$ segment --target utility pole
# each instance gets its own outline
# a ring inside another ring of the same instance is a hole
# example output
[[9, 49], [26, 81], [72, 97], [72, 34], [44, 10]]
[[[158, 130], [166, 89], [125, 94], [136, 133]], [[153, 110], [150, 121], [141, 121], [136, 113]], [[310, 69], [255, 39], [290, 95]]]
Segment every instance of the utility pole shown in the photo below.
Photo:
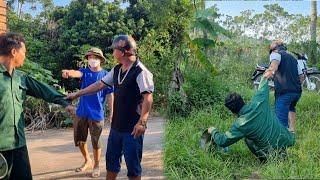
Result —
[[317, 1], [313, 0], [312, 2], [311, 0], [311, 22], [310, 26], [311, 38], [311, 57], [310, 59], [312, 64], [315, 65], [317, 62], [317, 45], [316, 38], [317, 20]]
[[4, 0], [0, 0], [0, 33], [4, 33], [7, 32], [7, 13], [6, 2]]

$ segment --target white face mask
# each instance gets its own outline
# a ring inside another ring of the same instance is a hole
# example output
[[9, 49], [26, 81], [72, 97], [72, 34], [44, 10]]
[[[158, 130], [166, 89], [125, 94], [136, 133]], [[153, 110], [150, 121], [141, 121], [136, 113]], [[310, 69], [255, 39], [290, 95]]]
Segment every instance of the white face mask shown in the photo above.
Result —
[[94, 68], [99, 66], [100, 64], [100, 60], [98, 59], [89, 59], [88, 62], [90, 66], [90, 67]]

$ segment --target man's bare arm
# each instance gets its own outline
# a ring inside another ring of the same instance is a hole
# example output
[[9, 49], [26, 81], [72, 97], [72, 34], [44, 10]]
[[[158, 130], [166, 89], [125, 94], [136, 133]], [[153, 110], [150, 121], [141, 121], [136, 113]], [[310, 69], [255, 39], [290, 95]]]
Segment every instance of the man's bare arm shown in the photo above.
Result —
[[64, 69], [66, 70], [62, 70], [62, 77], [65, 78], [81, 78], [83, 74], [81, 74], [83, 73], [77, 70], [68, 70]]
[[141, 113], [140, 119], [140, 123], [146, 124], [152, 105], [153, 101], [153, 94], [151, 93], [145, 93], [147, 94], [143, 94], [143, 99]]
[[140, 119], [137, 124], [136, 124], [132, 133], [131, 133], [134, 137], [135, 138], [140, 136], [145, 133], [146, 127], [147, 119], [149, 115], [151, 108], [153, 100], [153, 96], [152, 93], [142, 94], [143, 98], [142, 107], [141, 112]]
[[114, 97], [113, 93], [111, 93], [107, 95], [107, 104], [109, 112], [108, 118], [109, 122], [112, 122], [113, 111], [113, 107]]
[[105, 88], [107, 85], [106, 86], [103, 82], [99, 81], [87, 87], [76, 92], [68, 94], [66, 98], [66, 99], [70, 99], [72, 100], [84, 95], [94, 94], [95, 93]]
[[302, 84], [305, 79], [305, 75], [304, 74], [300, 74], [302, 75], [299, 75], [299, 79], [301, 83]]
[[268, 79], [272, 77], [274, 73], [278, 70], [278, 65], [279, 67], [280, 62], [276, 60], [273, 60], [270, 65], [269, 67], [264, 74], [264, 78], [265, 77]]

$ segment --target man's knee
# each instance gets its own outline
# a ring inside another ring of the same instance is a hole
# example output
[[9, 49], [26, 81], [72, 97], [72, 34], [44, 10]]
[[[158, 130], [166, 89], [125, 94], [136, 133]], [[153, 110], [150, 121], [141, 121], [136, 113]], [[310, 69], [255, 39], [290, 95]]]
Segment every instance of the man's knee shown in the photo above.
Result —
[[254, 141], [253, 141], [249, 139], [245, 138], [245, 142], [250, 151], [260, 160], [261, 163], [266, 162], [267, 158], [266, 153], [265, 153], [255, 145]]
[[90, 131], [91, 139], [93, 148], [95, 149], [99, 149], [101, 148], [101, 144], [100, 139], [102, 133], [103, 127], [103, 121], [97, 122], [91, 121], [91, 123], [89, 127]]
[[86, 143], [85, 141], [77, 141], [76, 144], [76, 146], [83, 147], [87, 144]]

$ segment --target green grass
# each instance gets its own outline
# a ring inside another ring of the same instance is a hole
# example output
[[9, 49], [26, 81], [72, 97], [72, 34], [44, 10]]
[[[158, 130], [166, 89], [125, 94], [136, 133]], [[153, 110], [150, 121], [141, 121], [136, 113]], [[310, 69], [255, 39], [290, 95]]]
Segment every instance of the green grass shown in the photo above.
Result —
[[[230, 146], [228, 153], [216, 152], [208, 153], [199, 148], [199, 139], [203, 130], [211, 126], [217, 127], [221, 131], [227, 130], [235, 119], [229, 111], [220, 103], [209, 109], [194, 112], [186, 118], [171, 118], [166, 125], [165, 132], [165, 145], [164, 152], [165, 174], [168, 179], [249, 179], [253, 178], [272, 179], [281, 179], [285, 178], [294, 179], [300, 178], [307, 179], [320, 179], [320, 95], [312, 93], [304, 93], [297, 106], [297, 121], [296, 126], [297, 140], [295, 146], [288, 149], [288, 159], [284, 161], [272, 160], [265, 164], [260, 164], [250, 152], [242, 140]], [[246, 97], [252, 96], [253, 91], [242, 91]], [[273, 93], [269, 95], [273, 97]]]

